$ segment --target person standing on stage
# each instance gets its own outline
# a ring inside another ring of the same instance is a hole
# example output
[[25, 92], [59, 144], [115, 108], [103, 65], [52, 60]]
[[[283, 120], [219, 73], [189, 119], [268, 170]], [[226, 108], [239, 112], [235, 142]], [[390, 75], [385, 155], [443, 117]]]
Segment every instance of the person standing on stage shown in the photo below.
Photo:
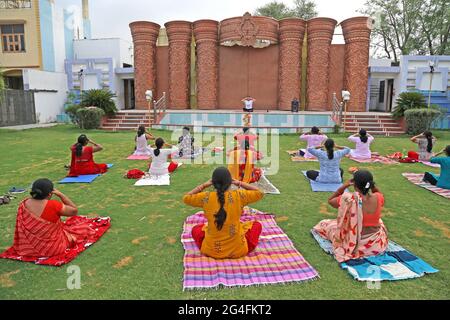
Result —
[[249, 96], [241, 100], [244, 104], [243, 112], [253, 112], [253, 103], [257, 100]]

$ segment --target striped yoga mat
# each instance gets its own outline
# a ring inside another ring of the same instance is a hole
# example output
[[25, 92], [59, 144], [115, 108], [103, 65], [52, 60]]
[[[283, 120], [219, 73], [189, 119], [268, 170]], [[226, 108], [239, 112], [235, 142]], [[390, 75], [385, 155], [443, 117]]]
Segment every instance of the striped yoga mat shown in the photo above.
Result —
[[191, 235], [191, 230], [195, 225], [207, 222], [202, 211], [186, 219], [181, 240], [185, 249], [184, 262], [184, 272], [183, 289], [217, 288], [222, 285], [226, 287], [261, 285], [295, 282], [301, 282], [318, 278], [318, 272], [308, 263], [294, 246], [290, 239], [277, 224], [273, 215], [267, 214], [254, 209], [246, 208], [241, 218], [242, 221], [257, 221], [261, 223], [263, 228], [258, 247], [246, 257], [237, 259], [214, 260], [201, 254]]
[[429, 183], [423, 181], [424, 174], [408, 173], [403, 173], [402, 175], [411, 182], [416, 185], [435, 193], [448, 199], [450, 199], [450, 190], [441, 188], [434, 186]]
[[[389, 245], [385, 253], [375, 256], [350, 260], [340, 264], [341, 268], [348, 271], [353, 278], [359, 281], [390, 281], [410, 279], [421, 277], [427, 274], [437, 273], [439, 271], [418, 257], [392, 241], [389, 241]], [[333, 255], [333, 248], [331, 242], [321, 237], [315, 230], [310, 230], [313, 236], [323, 250], [327, 253]]]

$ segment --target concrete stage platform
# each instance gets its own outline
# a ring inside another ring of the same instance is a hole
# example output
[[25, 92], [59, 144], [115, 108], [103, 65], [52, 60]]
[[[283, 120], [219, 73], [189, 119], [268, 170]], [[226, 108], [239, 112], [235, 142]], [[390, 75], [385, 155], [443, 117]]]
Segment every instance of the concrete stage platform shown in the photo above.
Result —
[[[211, 130], [212, 128], [221, 129], [231, 129], [242, 128], [244, 125], [243, 117], [247, 114], [241, 110], [168, 110], [164, 116], [158, 124], [151, 127], [155, 128], [173, 130], [183, 126], [194, 126], [194, 130], [199, 131]], [[318, 126], [325, 132], [331, 132], [336, 123], [331, 119], [331, 112], [303, 112], [294, 113], [283, 111], [265, 111], [259, 110], [249, 114], [251, 115], [251, 127], [257, 130], [277, 130], [281, 133], [295, 133], [309, 130], [313, 126]]]

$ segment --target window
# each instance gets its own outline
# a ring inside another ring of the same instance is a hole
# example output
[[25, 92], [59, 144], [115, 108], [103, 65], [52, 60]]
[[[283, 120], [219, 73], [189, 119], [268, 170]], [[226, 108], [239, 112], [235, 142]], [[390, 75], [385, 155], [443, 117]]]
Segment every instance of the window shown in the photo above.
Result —
[[3, 52], [8, 53], [25, 52], [25, 45], [24, 24], [12, 24], [8, 25], [1, 25], [1, 35]]
[[0, 9], [30, 9], [32, 5], [31, 2], [31, 0], [0, 0]]
[[380, 82], [379, 93], [379, 103], [384, 103], [385, 95], [385, 82], [384, 80]]

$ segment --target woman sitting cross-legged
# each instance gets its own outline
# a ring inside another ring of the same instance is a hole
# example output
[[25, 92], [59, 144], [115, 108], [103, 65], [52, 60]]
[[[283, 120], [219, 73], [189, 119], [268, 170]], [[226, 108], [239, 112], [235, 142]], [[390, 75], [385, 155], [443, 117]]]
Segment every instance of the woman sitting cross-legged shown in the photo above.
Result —
[[[349, 154], [351, 150], [347, 147], [342, 147], [335, 145], [335, 141], [331, 139], [327, 139], [323, 145], [315, 148], [308, 148], [307, 151], [314, 156], [318, 158], [320, 166], [320, 171], [315, 171], [313, 170], [307, 171], [307, 177], [312, 180], [323, 183], [341, 183], [343, 179], [343, 175], [344, 171], [340, 168], [340, 164], [341, 160], [345, 155]], [[324, 147], [326, 151], [322, 150], [318, 150]], [[340, 150], [335, 151], [335, 148]]]
[[[432, 163], [440, 164], [441, 171], [439, 176], [429, 172], [425, 172], [424, 181], [425, 181], [440, 188], [446, 189], [450, 189], [450, 144], [448, 146], [429, 160]], [[438, 157], [444, 153], [445, 157]]]
[[[30, 194], [32, 198], [27, 198], [19, 205], [13, 247], [7, 251], [13, 251], [14, 255], [26, 257], [52, 257], [64, 253], [66, 249], [70, 248], [96, 234], [96, 231], [91, 227], [89, 222], [84, 221], [67, 225], [61, 221], [61, 216], [71, 217], [77, 215], [78, 211], [77, 207], [72, 200], [61, 192], [55, 189], [53, 183], [47, 179], [39, 179], [33, 183]], [[51, 200], [52, 196], [57, 196], [59, 200]]]
[[[95, 163], [93, 158], [93, 154], [102, 150], [104, 150], [102, 146], [89, 139], [86, 135], [81, 135], [78, 139], [77, 143], [70, 148], [71, 152], [71, 161], [70, 170], [68, 176], [73, 177], [84, 175], [102, 174], [108, 171], [107, 164], [99, 164]], [[87, 145], [91, 144], [92, 146]]]
[[245, 139], [242, 146], [240, 148], [229, 153], [229, 160], [228, 169], [231, 173], [233, 179], [236, 180], [248, 183], [254, 183], [259, 181], [261, 177], [262, 173], [262, 169], [255, 167], [256, 161], [261, 160], [260, 154], [252, 149], [251, 150], [250, 144], [248, 139]]
[[429, 161], [429, 159], [434, 156], [433, 155], [432, 151], [435, 144], [437, 140], [430, 131], [425, 131], [425, 132], [412, 138], [410, 140], [418, 145], [418, 153], [411, 151], [408, 153], [408, 157], [411, 158], [418, 158], [414, 160], [425, 161]]
[[190, 157], [194, 155], [195, 151], [194, 142], [195, 142], [195, 138], [191, 136], [189, 127], [184, 127], [183, 130], [182, 135], [178, 140], [178, 152], [177, 152], [179, 157]]
[[148, 144], [148, 140], [155, 140], [154, 136], [146, 131], [146, 130], [145, 126], [139, 126], [136, 137], [135, 138], [136, 146], [133, 155], [140, 156], [150, 156], [152, 151]]
[[348, 138], [348, 140], [355, 143], [356, 144], [356, 148], [350, 152], [350, 156], [357, 159], [369, 159], [373, 156], [370, 150], [370, 146], [373, 141], [374, 141], [374, 137], [367, 133], [365, 129], [360, 129], [359, 133], [353, 135]]
[[[226, 168], [222, 167], [215, 170], [212, 176], [212, 180], [199, 186], [184, 196], [183, 200], [185, 204], [202, 208], [208, 221], [207, 225], [197, 225], [192, 230], [192, 235], [197, 245], [204, 255], [217, 259], [234, 259], [243, 257], [254, 250], [257, 246], [262, 229], [262, 225], [258, 222], [241, 222], [240, 219], [244, 207], [251, 203], [256, 202], [263, 198], [264, 194], [254, 186], [238, 181], [232, 179], [230, 172]], [[232, 184], [243, 189], [234, 190], [230, 190]], [[206, 192], [204, 190], [213, 185], [214, 191]]]
[[[328, 139], [326, 135], [321, 132], [319, 128], [314, 126], [311, 130], [310, 132], [302, 134], [299, 139], [307, 142], [307, 148], [315, 148], [322, 145], [324, 141]], [[300, 149], [299, 151], [299, 155], [309, 159], [315, 158], [315, 156], [314, 156], [305, 150], [304, 149]]]
[[[381, 214], [384, 206], [384, 195], [377, 189], [372, 175], [369, 171], [361, 170], [355, 172], [353, 180], [347, 182], [336, 191], [328, 200], [329, 204], [335, 208], [338, 208], [338, 215], [337, 219], [329, 220], [323, 220], [314, 227], [314, 231], [318, 233], [322, 238], [329, 240], [332, 244], [335, 257], [340, 262], [381, 254], [385, 251], [388, 245], [388, 239], [387, 230], [381, 218]], [[352, 184], [354, 187], [355, 193], [345, 192]]]
[[[159, 176], [174, 172], [178, 168], [178, 164], [172, 161], [168, 162], [171, 155], [174, 151], [173, 146], [165, 143], [165, 141], [161, 138], [157, 138], [155, 142], [156, 148], [152, 150], [151, 155], [150, 153], [151, 158], [151, 162], [149, 166], [149, 171], [150, 175]], [[170, 147], [166, 149], [163, 149], [164, 146]]]

